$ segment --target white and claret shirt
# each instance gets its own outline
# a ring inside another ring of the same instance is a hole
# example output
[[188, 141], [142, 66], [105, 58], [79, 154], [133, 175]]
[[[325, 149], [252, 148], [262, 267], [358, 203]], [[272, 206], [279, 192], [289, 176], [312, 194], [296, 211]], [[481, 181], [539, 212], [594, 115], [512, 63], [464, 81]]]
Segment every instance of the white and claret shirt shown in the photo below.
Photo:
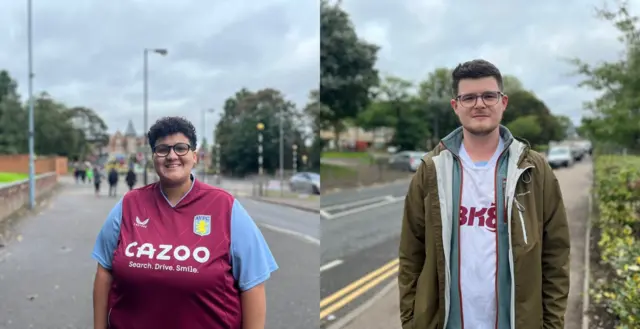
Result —
[[459, 275], [463, 322], [467, 328], [480, 329], [495, 329], [496, 309], [497, 251], [496, 221], [497, 217], [495, 203], [495, 177], [497, 160], [504, 148], [504, 143], [501, 138], [497, 150], [489, 161], [479, 162], [474, 163], [469, 156], [463, 144], [459, 154], [463, 171], [459, 232], [460, 271]]

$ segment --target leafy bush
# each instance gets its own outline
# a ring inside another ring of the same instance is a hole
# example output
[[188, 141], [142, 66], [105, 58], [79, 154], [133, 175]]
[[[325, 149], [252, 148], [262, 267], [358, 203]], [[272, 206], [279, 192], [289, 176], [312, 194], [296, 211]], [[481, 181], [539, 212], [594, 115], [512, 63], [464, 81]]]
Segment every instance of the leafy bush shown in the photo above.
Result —
[[611, 269], [610, 276], [596, 285], [592, 292], [595, 302], [605, 306], [607, 311], [615, 316], [618, 320], [618, 329], [640, 328], [640, 157], [634, 156], [599, 156], [595, 164], [595, 190], [594, 200], [598, 209], [599, 215], [594, 224], [600, 231], [601, 235], [598, 244], [602, 263]]

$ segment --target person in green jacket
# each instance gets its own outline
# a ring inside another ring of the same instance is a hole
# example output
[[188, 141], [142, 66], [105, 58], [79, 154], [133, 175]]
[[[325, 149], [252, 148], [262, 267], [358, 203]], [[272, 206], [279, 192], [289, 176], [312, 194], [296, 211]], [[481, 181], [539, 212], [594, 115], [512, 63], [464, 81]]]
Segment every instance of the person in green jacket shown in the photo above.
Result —
[[508, 96], [503, 93], [502, 75], [494, 65], [484, 60], [472, 60], [456, 67], [452, 73], [453, 98], [450, 103], [462, 124], [424, 157], [410, 184], [405, 201], [399, 250], [399, 272], [400, 310], [403, 329], [563, 329], [569, 289], [570, 236], [564, 204], [558, 181], [543, 156], [530, 148], [527, 142], [516, 139], [507, 128], [500, 124], [508, 103]]
[[94, 171], [93, 167], [89, 165], [86, 170], [86, 174], [88, 182], [91, 183], [93, 179], [94, 175]]

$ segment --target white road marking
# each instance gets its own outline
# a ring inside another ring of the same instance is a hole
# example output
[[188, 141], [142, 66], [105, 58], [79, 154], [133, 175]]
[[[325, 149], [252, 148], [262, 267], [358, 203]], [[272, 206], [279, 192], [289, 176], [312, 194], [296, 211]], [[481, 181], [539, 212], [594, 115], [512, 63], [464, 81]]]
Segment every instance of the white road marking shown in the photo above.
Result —
[[405, 200], [405, 196], [395, 197], [390, 195], [385, 197], [381, 200], [379, 202], [366, 204], [365, 206], [355, 208], [340, 212], [329, 214], [329, 217], [324, 216], [326, 220], [331, 220], [342, 217], [365, 211], [377, 208], [383, 206], [403, 201]]
[[320, 272], [322, 272], [330, 269], [340, 265], [344, 262], [343, 261], [339, 259], [337, 259], [325, 264], [320, 267]]
[[302, 240], [316, 245], [320, 245], [320, 240], [308, 235], [288, 229], [268, 224], [260, 223], [258, 223], [258, 225], [270, 230], [281, 233], [293, 236]]
[[324, 210], [320, 210], [319, 213], [321, 217], [327, 219], [331, 219], [332, 217], [332, 215]]
[[391, 195], [388, 195], [384, 196], [365, 199], [352, 202], [339, 204], [327, 207], [322, 207], [321, 210], [327, 212], [332, 212], [333, 210], [337, 210], [341, 209], [354, 207], [376, 203], [383, 201], [390, 197], [392, 197]]

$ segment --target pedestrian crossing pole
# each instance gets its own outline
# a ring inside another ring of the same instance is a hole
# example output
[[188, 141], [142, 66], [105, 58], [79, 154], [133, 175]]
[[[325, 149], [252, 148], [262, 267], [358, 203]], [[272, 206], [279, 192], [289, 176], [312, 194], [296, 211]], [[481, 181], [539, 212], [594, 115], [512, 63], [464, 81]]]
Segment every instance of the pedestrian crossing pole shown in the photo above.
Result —
[[293, 174], [296, 174], [297, 172], [297, 148], [298, 148], [296, 144], [293, 144], [292, 147], [292, 160]]
[[259, 174], [260, 178], [262, 178], [263, 172], [263, 136], [264, 124], [260, 122], [260, 123], [257, 124], [258, 134], [258, 154]]

